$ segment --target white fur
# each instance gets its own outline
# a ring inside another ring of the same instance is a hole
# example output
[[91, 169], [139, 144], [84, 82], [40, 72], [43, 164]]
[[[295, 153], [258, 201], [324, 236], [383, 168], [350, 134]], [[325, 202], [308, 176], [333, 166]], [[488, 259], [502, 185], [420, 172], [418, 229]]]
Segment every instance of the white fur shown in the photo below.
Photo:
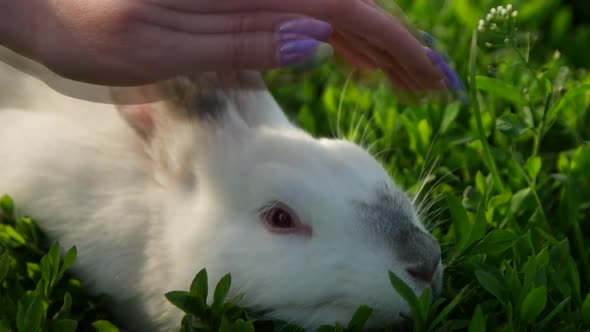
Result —
[[[150, 142], [143, 141], [121, 121], [114, 125], [111, 121], [91, 123], [43, 113], [4, 109], [0, 113], [0, 192], [12, 195], [20, 211], [33, 216], [51, 237], [59, 240], [64, 248], [76, 245], [80, 254], [74, 270], [94, 292], [105, 292], [115, 298], [114, 312], [133, 331], [171, 331], [179, 326], [181, 315], [163, 296], [167, 291], [187, 289], [194, 275], [202, 268], [208, 268], [211, 288], [222, 275], [231, 271], [233, 280], [231, 296], [245, 291], [244, 305], [259, 309], [272, 309], [271, 316], [312, 328], [324, 323], [347, 322], [360, 304], [367, 304], [375, 309], [371, 324], [378, 325], [397, 320], [399, 312], [409, 312], [405, 301], [392, 289], [387, 276], [388, 269], [404, 277], [404, 267], [388, 248], [373, 239], [359, 219], [354, 203], [376, 200], [376, 189], [385, 186], [400, 199], [405, 199], [382, 167], [366, 152], [352, 143], [312, 137], [290, 124], [272, 97], [265, 90], [241, 91], [227, 92], [235, 102], [221, 120], [185, 122], [172, 119], [157, 105], [156, 132]], [[314, 228], [312, 237], [281, 235], [268, 232], [259, 220], [258, 209], [273, 200], [283, 201], [298, 213], [301, 220]], [[418, 292], [424, 288], [418, 283], [406, 277], [407, 282]]]

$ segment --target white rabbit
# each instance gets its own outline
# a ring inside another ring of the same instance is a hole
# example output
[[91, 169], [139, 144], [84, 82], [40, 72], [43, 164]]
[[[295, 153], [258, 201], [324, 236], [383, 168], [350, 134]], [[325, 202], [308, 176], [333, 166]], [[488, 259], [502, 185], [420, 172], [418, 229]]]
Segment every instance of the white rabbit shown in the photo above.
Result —
[[[420, 223], [411, 203], [403, 191], [396, 186], [381, 165], [359, 146], [345, 141], [314, 138], [290, 123], [266, 88], [258, 73], [243, 72], [225, 75], [205, 74], [193, 80], [176, 80], [155, 90], [148, 88], [137, 89], [138, 94], [173, 93], [176, 99], [140, 105], [125, 105], [117, 107], [129, 126], [91, 126], [45, 113], [0, 111], [0, 192], [12, 195], [22, 212], [35, 217], [46, 232], [67, 248], [76, 245], [80, 255], [73, 271], [94, 291], [107, 293], [115, 299], [114, 310], [122, 325], [132, 331], [173, 331], [179, 326], [181, 315], [164, 297], [165, 292], [187, 289], [196, 272], [207, 267], [211, 288], [223, 274], [232, 273], [232, 294], [245, 293], [241, 305], [268, 311], [268, 317], [290, 321], [311, 329], [321, 324], [346, 323], [360, 304], [368, 305], [375, 310], [368, 325], [379, 326], [400, 320], [399, 312], [410, 313], [407, 304], [389, 283], [388, 269], [404, 279], [418, 294], [427, 286], [440, 293], [442, 274], [439, 246]], [[115, 91], [115, 98], [127, 97]]]

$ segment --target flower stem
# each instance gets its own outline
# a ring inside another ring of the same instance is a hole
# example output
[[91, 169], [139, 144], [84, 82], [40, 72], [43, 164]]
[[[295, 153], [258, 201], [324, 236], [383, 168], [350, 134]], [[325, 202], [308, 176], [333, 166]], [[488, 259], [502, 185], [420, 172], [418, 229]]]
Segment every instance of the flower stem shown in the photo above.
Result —
[[484, 152], [484, 158], [491, 173], [494, 185], [499, 192], [504, 192], [504, 187], [502, 182], [496, 165], [493, 157], [486, 137], [482, 119], [480, 106], [477, 97], [477, 87], [475, 77], [476, 72], [477, 44], [478, 37], [476, 29], [473, 33], [470, 54], [469, 70], [470, 72], [470, 97], [472, 101], [473, 109], [476, 121], [479, 136]]

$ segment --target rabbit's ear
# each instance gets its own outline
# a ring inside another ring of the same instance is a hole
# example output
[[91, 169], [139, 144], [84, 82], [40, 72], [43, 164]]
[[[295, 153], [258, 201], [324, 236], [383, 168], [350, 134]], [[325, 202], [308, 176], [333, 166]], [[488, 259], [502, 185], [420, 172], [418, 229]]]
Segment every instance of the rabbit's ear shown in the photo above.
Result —
[[195, 174], [191, 167], [194, 156], [195, 136], [199, 131], [201, 120], [205, 118], [205, 114], [199, 114], [188, 99], [192, 90], [179, 87], [185, 83], [179, 80], [139, 87], [111, 88], [111, 97], [120, 115], [125, 121], [136, 133], [143, 143], [143, 148], [145, 152], [153, 162], [154, 175], [158, 182], [165, 184], [175, 183], [184, 186], [192, 186], [195, 182]]
[[280, 128], [291, 128], [293, 126], [285, 115], [283, 110], [269, 91], [260, 73], [252, 71], [243, 71], [232, 74], [232, 77], [225, 76], [221, 76], [221, 80], [225, 88], [227, 95], [234, 105], [236, 110], [245, 123], [251, 128], [265, 127]]
[[[240, 142], [242, 135], [247, 135], [250, 129], [243, 120], [223, 89], [216, 75], [201, 74], [195, 78], [183, 77], [153, 85], [129, 88], [111, 88], [111, 96], [121, 116], [143, 141], [145, 151], [153, 162], [158, 178], [188, 183], [193, 174], [190, 166], [197, 155], [206, 156], [209, 151], [220, 145], [227, 145], [234, 137]], [[206, 141], [208, 144], [198, 144]]]
[[111, 97], [121, 116], [132, 129], [148, 144], [154, 137], [157, 108], [165, 108], [162, 104], [162, 94], [161, 87], [157, 85], [148, 85], [140, 87], [123, 87], [111, 88]]
[[120, 114], [126, 121], [147, 144], [155, 138], [176, 130], [180, 127], [186, 128], [221, 118], [231, 109], [228, 99], [214, 76], [203, 74], [195, 78], [183, 77], [160, 83], [138, 87], [123, 87], [111, 88], [111, 97]]

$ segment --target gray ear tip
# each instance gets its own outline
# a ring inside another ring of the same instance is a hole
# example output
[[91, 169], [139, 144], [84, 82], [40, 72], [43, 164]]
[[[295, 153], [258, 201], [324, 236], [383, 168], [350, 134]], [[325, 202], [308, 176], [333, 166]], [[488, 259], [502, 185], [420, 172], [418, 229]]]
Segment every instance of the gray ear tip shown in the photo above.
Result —
[[167, 85], [168, 88], [166, 92], [170, 100], [175, 106], [173, 111], [182, 116], [191, 118], [195, 117], [200, 118], [215, 118], [219, 116], [228, 109], [228, 100], [222, 88], [219, 80], [216, 74], [212, 73], [206, 73], [191, 77], [185, 76], [176, 78], [170, 81]]

